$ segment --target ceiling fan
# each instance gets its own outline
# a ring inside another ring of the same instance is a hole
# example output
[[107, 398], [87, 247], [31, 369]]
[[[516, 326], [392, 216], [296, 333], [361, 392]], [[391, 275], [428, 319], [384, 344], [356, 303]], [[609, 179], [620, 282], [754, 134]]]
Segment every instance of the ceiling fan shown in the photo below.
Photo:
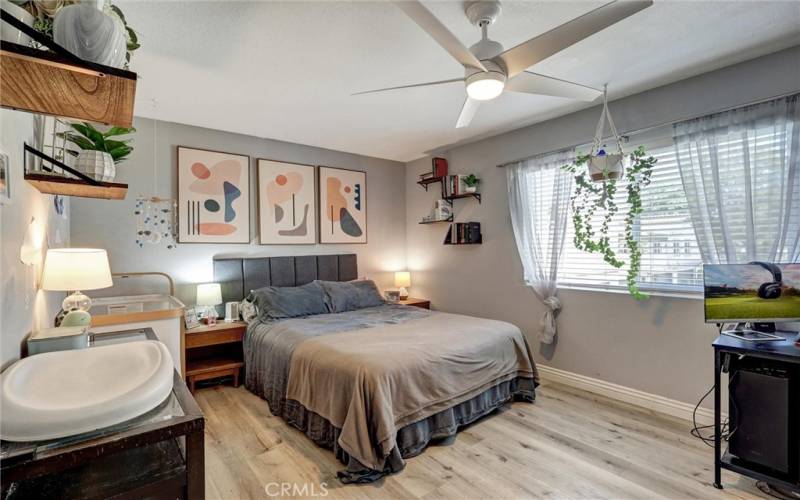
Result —
[[499, 96], [504, 90], [592, 101], [602, 94], [600, 90], [563, 80], [526, 71], [529, 67], [653, 4], [653, 0], [614, 0], [568, 22], [505, 51], [501, 44], [488, 38], [488, 27], [495, 22], [501, 11], [500, 2], [495, 0], [466, 2], [465, 13], [470, 22], [481, 29], [482, 39], [468, 49], [421, 3], [415, 0], [403, 0], [393, 2], [465, 68], [464, 77], [439, 81], [385, 88], [355, 93], [359, 95], [410, 88], [438, 85], [460, 82], [465, 84], [467, 96], [456, 124], [456, 129], [468, 126], [475, 114], [481, 101], [491, 100]]

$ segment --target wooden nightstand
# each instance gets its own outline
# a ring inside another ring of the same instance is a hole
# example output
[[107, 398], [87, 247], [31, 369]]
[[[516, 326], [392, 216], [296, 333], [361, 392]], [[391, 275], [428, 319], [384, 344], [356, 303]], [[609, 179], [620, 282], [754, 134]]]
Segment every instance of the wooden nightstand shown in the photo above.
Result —
[[430, 309], [430, 301], [425, 299], [410, 297], [406, 298], [408, 299], [403, 300], [399, 300], [397, 303], [405, 305], [418, 307], [426, 309]]
[[244, 321], [238, 321], [227, 323], [221, 321], [215, 325], [203, 325], [186, 331], [185, 336], [186, 379], [190, 391], [194, 394], [196, 382], [224, 377], [232, 377], [234, 387], [238, 387], [241, 368], [244, 366], [242, 342], [247, 325]]

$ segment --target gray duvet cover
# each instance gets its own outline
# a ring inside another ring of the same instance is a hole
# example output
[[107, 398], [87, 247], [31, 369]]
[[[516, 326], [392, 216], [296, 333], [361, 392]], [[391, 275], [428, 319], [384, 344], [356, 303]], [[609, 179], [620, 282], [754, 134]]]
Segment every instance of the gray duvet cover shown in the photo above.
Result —
[[[325, 376], [326, 372], [304, 371], [300, 382], [296, 365], [293, 378], [290, 382], [293, 362], [298, 366], [298, 359], [292, 356], [305, 356], [309, 346], [317, 345], [315, 357], [322, 363], [343, 353], [337, 351], [340, 333], [342, 345], [347, 345], [346, 339], [361, 335], [364, 340], [373, 340], [372, 333], [391, 334], [393, 325], [403, 325], [396, 329], [398, 335], [434, 324], [441, 324], [444, 315], [450, 317], [465, 328], [464, 316], [446, 315], [418, 308], [389, 304], [380, 306], [341, 313], [254, 323], [249, 326], [244, 343], [247, 388], [267, 400], [271, 411], [302, 430], [318, 444], [333, 449], [337, 456], [348, 468], [339, 475], [343, 482], [363, 482], [375, 480], [385, 473], [403, 469], [403, 458], [418, 454], [431, 439], [452, 435], [459, 426], [481, 417], [513, 398], [533, 401], [537, 376], [526, 345], [516, 326], [471, 317], [472, 323], [482, 323], [484, 331], [466, 332], [465, 343], [475, 343], [472, 337], [481, 336], [485, 340], [477, 343], [495, 342], [502, 346], [503, 339], [493, 340], [486, 330], [507, 329], [505, 336], [512, 338], [515, 345], [511, 349], [521, 360], [519, 371], [508, 372], [488, 383], [460, 398], [454, 397], [449, 408], [442, 410], [441, 405], [427, 412], [421, 411], [415, 421], [396, 426], [396, 438], [383, 450], [368, 430], [381, 422], [368, 422], [355, 434], [342, 436], [342, 422], [334, 423], [337, 419], [315, 407], [310, 399], [303, 403], [286, 397], [290, 386], [305, 384], [305, 392], [312, 392]], [[353, 445], [353, 435], [368, 443], [364, 446]], [[320, 350], [318, 341], [323, 337], [328, 350]], [[368, 367], [375, 356], [374, 350], [364, 364]], [[341, 394], [332, 397], [346, 397], [349, 387], [344, 387]], [[369, 411], [369, 402], [365, 402], [366, 409], [359, 409], [366, 415]], [[387, 348], [386, 359], [397, 354], [393, 352]], [[318, 402], [325, 399], [316, 394]], [[361, 334], [356, 331], [372, 329]], [[325, 364], [311, 362], [310, 366]], [[347, 346], [345, 354], [352, 349]]]

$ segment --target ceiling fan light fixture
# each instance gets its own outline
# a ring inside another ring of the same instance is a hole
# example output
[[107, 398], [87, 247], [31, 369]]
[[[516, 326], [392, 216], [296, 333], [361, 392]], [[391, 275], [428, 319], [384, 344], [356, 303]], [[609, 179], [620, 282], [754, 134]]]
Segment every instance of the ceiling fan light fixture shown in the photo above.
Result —
[[470, 98], [481, 101], [491, 100], [499, 96], [504, 90], [506, 78], [502, 73], [492, 71], [476, 73], [466, 79], [466, 91]]

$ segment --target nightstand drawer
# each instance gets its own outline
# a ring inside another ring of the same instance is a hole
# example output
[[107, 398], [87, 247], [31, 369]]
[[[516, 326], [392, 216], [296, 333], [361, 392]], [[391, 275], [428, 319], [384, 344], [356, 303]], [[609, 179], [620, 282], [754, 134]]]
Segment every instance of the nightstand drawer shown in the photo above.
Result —
[[192, 348], [229, 343], [242, 342], [246, 327], [234, 327], [230, 328], [208, 331], [196, 332], [186, 331], [185, 344], [186, 348]]

